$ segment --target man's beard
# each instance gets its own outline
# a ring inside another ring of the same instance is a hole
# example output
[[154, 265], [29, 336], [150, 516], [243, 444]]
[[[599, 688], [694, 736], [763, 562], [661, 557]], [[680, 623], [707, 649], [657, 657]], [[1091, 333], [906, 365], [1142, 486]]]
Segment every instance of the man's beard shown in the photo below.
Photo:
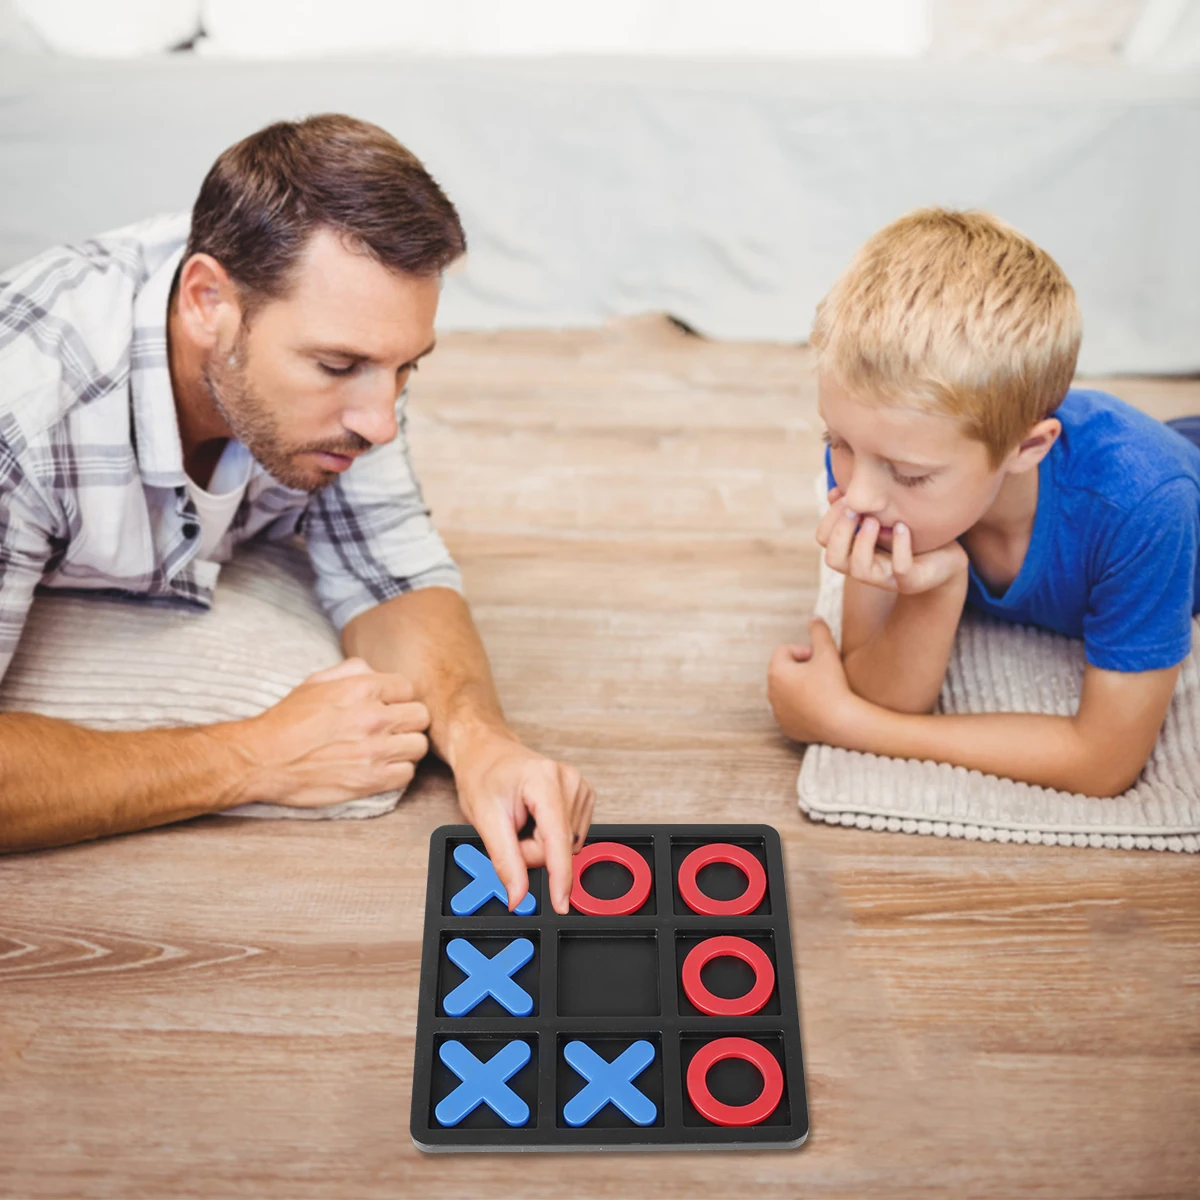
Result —
[[266, 403], [247, 378], [245, 358], [247, 331], [243, 324], [239, 331], [232, 350], [227, 356], [215, 351], [203, 366], [201, 376], [212, 402], [236, 438], [278, 483], [295, 490], [315, 491], [330, 483], [338, 473], [315, 465], [306, 467], [300, 457], [307, 453], [322, 452], [345, 455], [365, 451], [372, 443], [353, 432], [339, 442], [302, 446], [291, 445], [283, 438], [278, 422]]

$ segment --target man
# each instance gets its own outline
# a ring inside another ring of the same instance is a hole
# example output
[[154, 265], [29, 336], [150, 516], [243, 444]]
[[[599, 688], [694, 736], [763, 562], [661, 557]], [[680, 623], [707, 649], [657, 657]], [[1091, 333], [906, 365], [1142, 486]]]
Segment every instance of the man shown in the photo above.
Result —
[[[0, 676], [8, 666], [37, 586], [102, 589], [209, 605], [220, 563], [242, 540], [304, 534], [318, 580], [317, 599], [341, 633], [346, 662], [308, 678], [275, 706], [251, 720], [199, 727], [105, 734], [30, 714], [0, 714], [0, 849], [33, 848], [139, 829], [260, 800], [304, 807], [330, 804], [406, 785], [430, 744], [452, 766], [463, 811], [478, 828], [514, 908], [528, 889], [526, 866], [547, 865], [554, 908], [567, 912], [572, 863], [590, 823], [594, 794], [576, 770], [527, 750], [505, 725], [485, 653], [461, 593], [458, 572], [431, 523], [409, 463], [404, 434], [404, 388], [431, 349], [442, 271], [466, 249], [456, 210], [416, 158], [381, 129], [341, 115], [269, 126], [222, 153], [205, 180], [191, 217], [153, 220], [76, 247], [54, 250], [0, 278]], [[517, 840], [529, 816], [537, 822], [532, 838]]]

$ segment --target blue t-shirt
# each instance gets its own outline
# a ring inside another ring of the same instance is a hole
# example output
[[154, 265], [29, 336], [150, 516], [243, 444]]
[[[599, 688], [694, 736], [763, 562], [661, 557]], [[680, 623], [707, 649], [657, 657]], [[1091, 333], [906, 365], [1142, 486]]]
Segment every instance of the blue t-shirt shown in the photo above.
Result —
[[1166, 668], [1181, 662], [1191, 650], [1192, 615], [1200, 610], [1200, 449], [1180, 434], [1115, 397], [1099, 391], [1071, 389], [1054, 415], [1062, 422], [1062, 434], [1039, 465], [1039, 493], [1031, 540], [1019, 573], [1002, 594], [993, 593], [971, 566], [967, 604], [1004, 620], [1040, 626], [1084, 641], [1087, 662], [1104, 669], [1129, 673]]

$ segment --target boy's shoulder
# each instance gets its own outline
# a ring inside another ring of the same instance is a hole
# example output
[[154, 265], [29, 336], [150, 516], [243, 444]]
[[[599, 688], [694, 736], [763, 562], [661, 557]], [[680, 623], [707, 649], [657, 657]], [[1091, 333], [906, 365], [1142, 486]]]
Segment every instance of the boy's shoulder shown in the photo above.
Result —
[[1062, 423], [1062, 435], [1051, 452], [1058, 487], [1087, 494], [1124, 513], [1141, 506], [1155, 493], [1164, 493], [1200, 505], [1200, 449], [1162, 423], [1115, 396], [1099, 390], [1072, 388], [1054, 414]]

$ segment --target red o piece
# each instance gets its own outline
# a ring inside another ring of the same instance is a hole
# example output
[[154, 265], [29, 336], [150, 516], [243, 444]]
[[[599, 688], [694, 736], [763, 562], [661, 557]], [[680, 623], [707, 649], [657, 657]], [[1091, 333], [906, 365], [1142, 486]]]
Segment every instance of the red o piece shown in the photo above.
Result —
[[[685, 958], [681, 974], [685, 993], [693, 1005], [707, 1016], [748, 1016], [756, 1013], [768, 1002], [775, 983], [775, 972], [769, 957], [760, 947], [742, 937], [723, 935], [709, 938], [695, 946]], [[748, 964], [754, 970], [755, 982], [752, 988], [742, 996], [733, 998], [717, 997], [701, 981], [701, 970], [712, 959], [725, 956], [734, 957]]]
[[[742, 916], [750, 914], [759, 906], [766, 892], [766, 874], [759, 860], [743, 848], [729, 844], [713, 843], [690, 852], [679, 867], [678, 884], [681, 897], [692, 911], [701, 915], [720, 916]], [[714, 863], [727, 863], [740, 869], [747, 878], [747, 888], [741, 895], [730, 900], [715, 900], [701, 891], [697, 883], [697, 875], [702, 868]]]
[[[774, 1112], [783, 1095], [783, 1074], [779, 1062], [765, 1046], [744, 1037], [723, 1037], [708, 1043], [699, 1050], [689, 1063], [686, 1079], [688, 1094], [695, 1109], [707, 1120], [717, 1125], [742, 1127], [760, 1124]], [[756, 1099], [745, 1105], [731, 1106], [717, 1100], [707, 1086], [707, 1072], [718, 1062], [730, 1058], [738, 1058], [755, 1065], [763, 1079], [763, 1088]]]
[[[642, 907], [650, 893], [652, 881], [650, 868], [644, 857], [631, 847], [616, 842], [602, 842], [587, 844], [574, 858], [574, 882], [569, 904], [582, 913], [595, 916], [612, 916], [629, 915]], [[628, 891], [621, 896], [610, 900], [597, 898], [585, 890], [582, 883], [583, 872], [595, 862], [615, 862], [626, 867], [633, 874], [633, 881]]]

